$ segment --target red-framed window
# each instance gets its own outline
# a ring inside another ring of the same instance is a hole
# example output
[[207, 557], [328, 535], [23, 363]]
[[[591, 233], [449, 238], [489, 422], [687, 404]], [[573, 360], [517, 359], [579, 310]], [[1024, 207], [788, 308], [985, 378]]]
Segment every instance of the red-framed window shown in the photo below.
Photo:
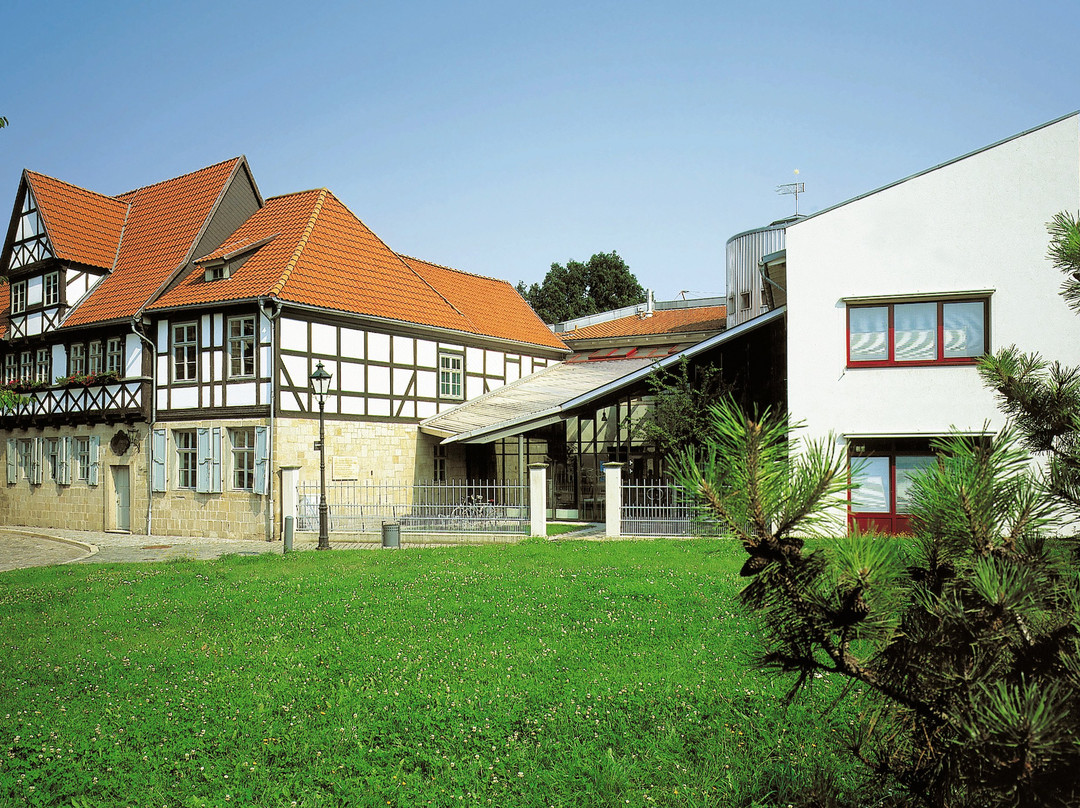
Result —
[[899, 439], [855, 442], [849, 447], [849, 473], [853, 487], [849, 494], [849, 528], [895, 535], [910, 533], [910, 493], [912, 480], [915, 475], [936, 462], [936, 457], [930, 448], [929, 439]]
[[951, 299], [849, 304], [847, 308], [847, 367], [879, 367], [948, 364], [971, 364], [989, 350], [989, 298]]

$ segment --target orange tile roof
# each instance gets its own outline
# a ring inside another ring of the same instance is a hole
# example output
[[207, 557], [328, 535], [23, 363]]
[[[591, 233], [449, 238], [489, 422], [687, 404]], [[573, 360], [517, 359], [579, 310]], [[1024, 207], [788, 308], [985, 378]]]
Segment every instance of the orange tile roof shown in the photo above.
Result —
[[129, 205], [116, 199], [92, 192], [47, 176], [27, 170], [24, 175], [36, 201], [55, 255], [59, 258], [104, 269], [112, 268], [124, 223]]
[[[254, 244], [273, 235], [273, 239], [260, 247], [226, 278], [207, 282], [201, 272], [194, 272], [147, 308], [153, 310], [270, 296], [289, 302], [502, 338], [565, 350], [565, 346], [546, 328], [510, 285], [398, 256], [325, 188], [271, 198], [216, 251], [198, 260], [201, 264], [219, 258], [245, 244]], [[511, 322], [511, 315], [527, 315], [518, 326]], [[492, 311], [504, 305], [511, 306], [510, 313]]]
[[567, 347], [545, 324], [509, 282], [472, 274], [402, 255], [402, 259], [435, 288], [459, 311], [483, 334], [562, 349]]
[[721, 331], [726, 325], [726, 306], [710, 306], [706, 307], [655, 310], [652, 316], [643, 318], [637, 315], [633, 315], [591, 325], [559, 334], [565, 342], [571, 343], [577, 340], [615, 337], [669, 334], [703, 331]]
[[228, 181], [244, 158], [234, 158], [197, 171], [119, 195], [116, 199], [131, 206], [124, 229], [115, 267], [95, 288], [88, 299], [71, 312], [64, 322], [65, 327], [133, 316], [187, 258], [217, 201], [226, 188]]

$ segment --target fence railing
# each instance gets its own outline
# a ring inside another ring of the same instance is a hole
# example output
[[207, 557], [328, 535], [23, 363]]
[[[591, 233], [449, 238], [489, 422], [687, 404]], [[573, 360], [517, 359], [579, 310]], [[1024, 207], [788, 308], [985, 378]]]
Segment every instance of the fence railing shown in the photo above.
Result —
[[703, 536], [719, 536], [723, 531], [716, 521], [707, 518], [694, 507], [685, 489], [669, 480], [624, 480], [622, 484], [621, 531], [624, 536], [675, 536], [680, 537]]
[[[529, 492], [526, 484], [491, 481], [458, 481], [453, 482], [427, 482], [410, 485], [337, 482], [328, 484], [326, 491], [329, 514], [329, 531], [337, 533], [362, 534], [378, 534], [384, 521], [400, 523], [402, 533], [493, 534], [529, 534]], [[297, 531], [318, 531], [319, 484], [303, 483], [298, 486]]]

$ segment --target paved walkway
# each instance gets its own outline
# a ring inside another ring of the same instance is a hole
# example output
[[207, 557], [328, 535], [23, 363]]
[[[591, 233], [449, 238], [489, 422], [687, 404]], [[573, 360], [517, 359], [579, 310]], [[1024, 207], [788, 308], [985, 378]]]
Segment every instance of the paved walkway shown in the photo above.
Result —
[[[10, 526], [0, 526], [0, 572], [20, 568], [70, 563], [102, 563], [157, 562], [178, 559], [204, 560], [215, 559], [227, 554], [251, 555], [265, 553], [283, 553], [282, 542], [128, 534]], [[331, 549], [381, 549], [380, 541], [341, 541], [331, 536]], [[401, 538], [402, 546], [434, 546], [458, 544], [433, 537], [424, 538], [407, 536]], [[602, 526], [592, 526], [581, 531], [552, 537], [558, 539], [595, 539], [603, 536]], [[294, 551], [316, 550], [317, 540], [309, 534], [301, 534], [294, 543]], [[505, 541], [515, 541], [518, 537], [505, 537]]]

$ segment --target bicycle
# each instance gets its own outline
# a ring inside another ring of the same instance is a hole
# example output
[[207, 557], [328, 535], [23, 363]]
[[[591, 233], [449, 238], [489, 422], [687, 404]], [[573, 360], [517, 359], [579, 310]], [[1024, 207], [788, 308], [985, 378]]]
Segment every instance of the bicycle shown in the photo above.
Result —
[[497, 510], [492, 500], [485, 499], [481, 494], [467, 496], [454, 509], [451, 513], [450, 520], [452, 528], [474, 530], [485, 526], [494, 527], [497, 520]]

